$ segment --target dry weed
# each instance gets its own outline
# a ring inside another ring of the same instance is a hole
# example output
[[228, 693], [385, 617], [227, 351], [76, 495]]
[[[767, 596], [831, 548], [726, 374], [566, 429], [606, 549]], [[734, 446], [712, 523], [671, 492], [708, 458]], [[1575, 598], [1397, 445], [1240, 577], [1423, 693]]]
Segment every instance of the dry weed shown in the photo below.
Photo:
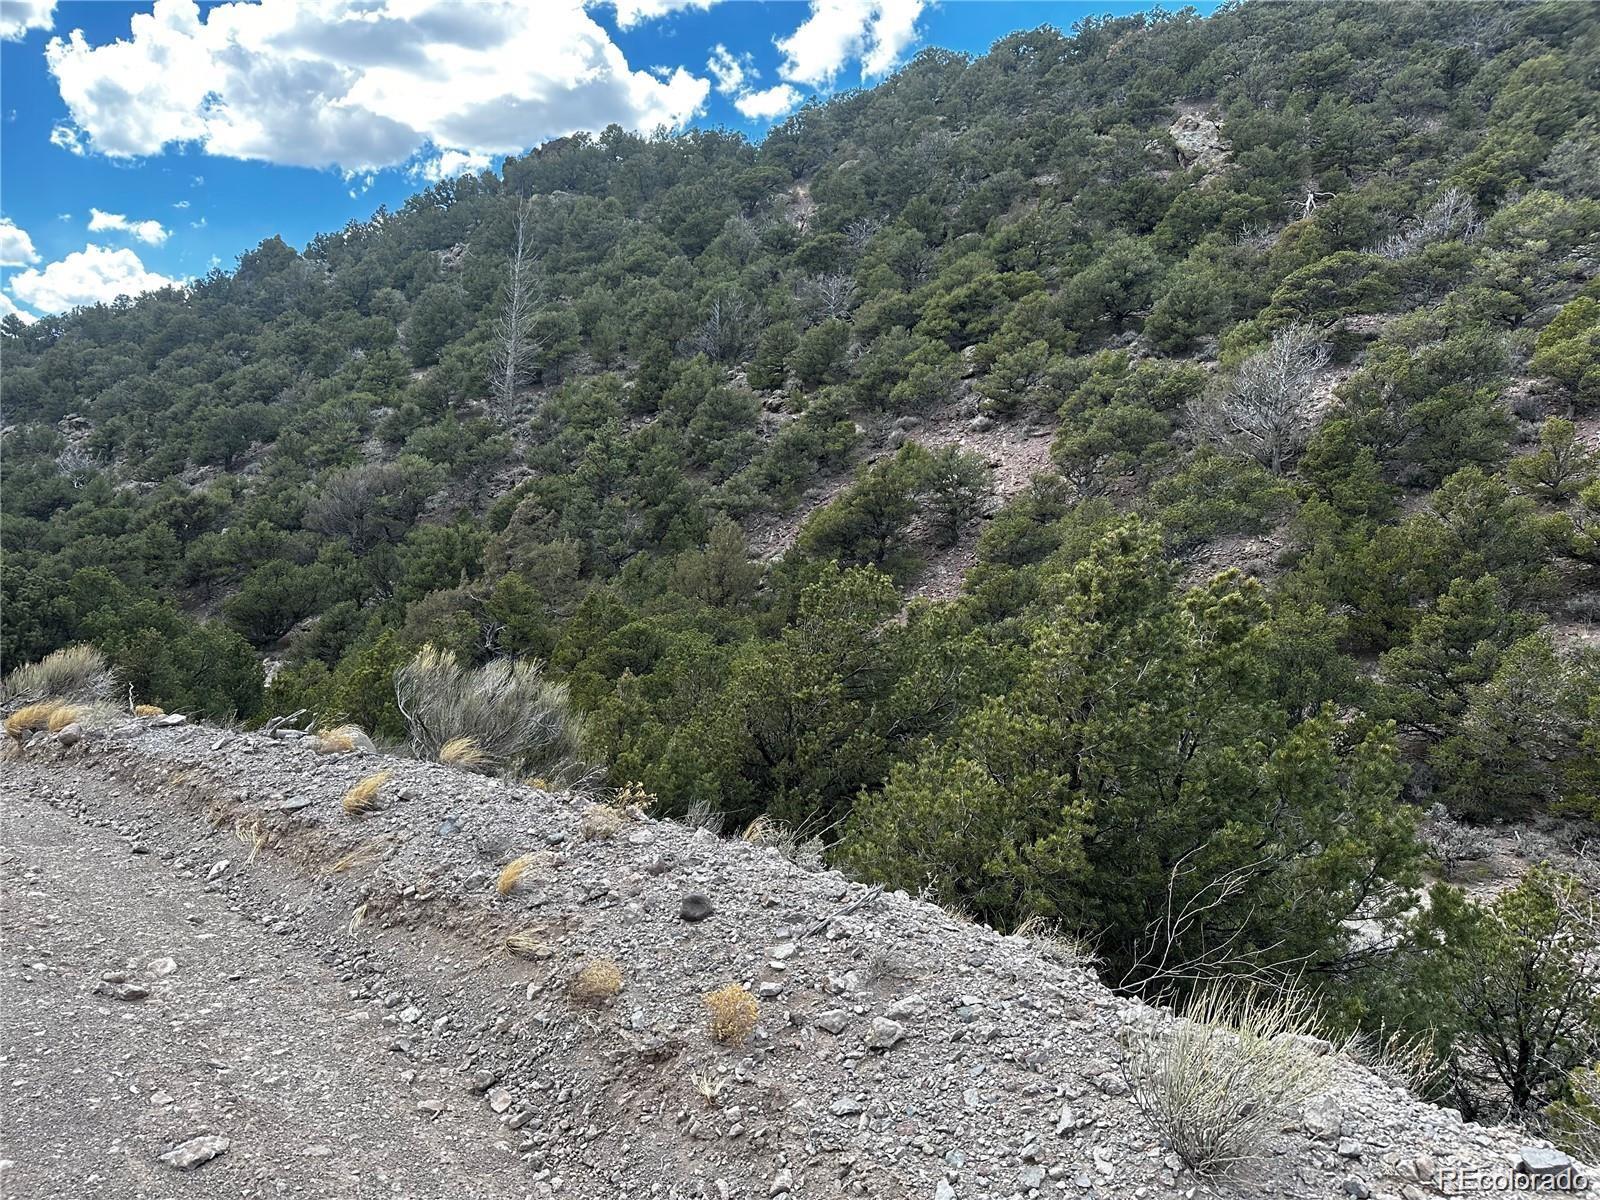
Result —
[[496, 882], [497, 894], [503, 898], [509, 896], [530, 868], [537, 860], [535, 854], [524, 854], [507, 863], [498, 874]]
[[388, 839], [381, 837], [372, 839], [359, 845], [335, 861], [329, 868], [330, 873], [337, 874], [381, 862], [386, 856], [391, 843]]
[[47, 729], [51, 718], [64, 707], [59, 699], [52, 699], [28, 704], [16, 710], [5, 719], [4, 728], [8, 735], [19, 740], [24, 740], [31, 733]]
[[689, 1078], [692, 1086], [707, 1107], [716, 1107], [728, 1081], [728, 1076], [721, 1076], [710, 1070], [700, 1068], [691, 1071]]
[[609, 960], [597, 960], [581, 966], [568, 984], [568, 994], [577, 1003], [597, 1007], [606, 1003], [616, 996], [622, 988], [622, 976], [618, 965]]
[[440, 749], [438, 758], [441, 763], [475, 771], [480, 770], [488, 765], [490, 758], [473, 736], [459, 736], [446, 741]]
[[553, 956], [555, 950], [533, 930], [523, 930], [508, 935], [503, 942], [507, 952], [517, 957], [528, 959], [546, 959]]
[[380, 790], [393, 774], [389, 770], [384, 770], [365, 777], [349, 789], [342, 798], [342, 807], [347, 814], [353, 816], [374, 811], [379, 807], [377, 798]]
[[714, 1040], [729, 1045], [742, 1045], [748, 1041], [756, 1026], [759, 1015], [759, 1006], [754, 996], [740, 984], [730, 983], [705, 995], [704, 1001], [709, 1011], [709, 1033]]
[[59, 732], [71, 724], [81, 721], [85, 715], [84, 710], [71, 705], [63, 704], [48, 716], [47, 727], [50, 732]]
[[165, 710], [159, 706], [151, 704], [139, 704], [133, 708], [133, 715], [137, 717], [157, 717], [165, 715]]
[[624, 824], [626, 819], [622, 813], [609, 804], [592, 804], [585, 809], [580, 820], [580, 831], [585, 840], [604, 840], [613, 837]]

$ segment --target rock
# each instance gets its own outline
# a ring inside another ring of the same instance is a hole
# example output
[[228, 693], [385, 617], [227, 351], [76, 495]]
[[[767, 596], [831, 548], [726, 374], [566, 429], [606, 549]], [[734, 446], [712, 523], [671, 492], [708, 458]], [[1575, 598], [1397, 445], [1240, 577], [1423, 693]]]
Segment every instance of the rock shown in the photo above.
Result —
[[1341, 1137], [1337, 1145], [1337, 1152], [1340, 1157], [1351, 1159], [1360, 1159], [1365, 1151], [1362, 1143], [1353, 1138]]
[[830, 1103], [829, 1110], [834, 1116], [840, 1117], [858, 1114], [863, 1111], [863, 1104], [851, 1097], [842, 1097]]
[[871, 1050], [886, 1051], [902, 1040], [905, 1035], [905, 1028], [899, 1022], [883, 1017], [874, 1017], [866, 1041], [867, 1048]]
[[448, 1106], [446, 1101], [442, 1099], [430, 1099], [417, 1102], [416, 1107], [417, 1111], [437, 1116], [445, 1111]]
[[187, 723], [187, 717], [181, 714], [167, 714], [153, 720], [152, 725], [159, 728], [174, 727]]
[[797, 944], [793, 942], [786, 942], [773, 948], [769, 955], [773, 960], [782, 962], [792, 958], [797, 951]]
[[1043, 1167], [1035, 1165], [1031, 1165], [1023, 1167], [1018, 1176], [1019, 1184], [1024, 1190], [1041, 1188], [1045, 1179], [1045, 1171]]
[[792, 1173], [787, 1167], [778, 1171], [769, 1185], [768, 1192], [768, 1197], [775, 1197], [786, 1194], [793, 1190], [793, 1178]]
[[850, 1016], [849, 1011], [842, 1009], [834, 1009], [822, 1012], [816, 1015], [813, 1023], [819, 1028], [831, 1034], [837, 1035], [842, 1032], [848, 1023]]
[[1322, 1095], [1306, 1103], [1302, 1112], [1302, 1126], [1305, 1132], [1313, 1137], [1331, 1141], [1339, 1138], [1343, 1129], [1343, 1112], [1335, 1098], [1330, 1095]]
[[775, 999], [782, 995], [783, 989], [783, 983], [772, 981], [765, 981], [758, 984], [757, 991], [758, 997], [764, 999]]
[[702, 921], [714, 914], [715, 909], [709, 898], [702, 893], [692, 892], [685, 895], [682, 899], [680, 907], [680, 916], [684, 921], [695, 922]]
[[130, 1002], [143, 1000], [149, 996], [149, 989], [140, 984], [124, 982], [108, 982], [97, 986], [95, 990], [98, 994], [109, 996], [117, 1000]]
[[82, 740], [84, 730], [80, 723], [74, 722], [65, 726], [55, 734], [57, 742], [64, 747], [72, 747]]
[[1077, 1116], [1074, 1109], [1069, 1105], [1063, 1105], [1057, 1123], [1055, 1131], [1058, 1136], [1062, 1136], [1074, 1131], [1077, 1127]]
[[497, 1114], [506, 1112], [511, 1106], [514, 1098], [509, 1090], [503, 1087], [494, 1087], [487, 1093], [489, 1108]]
[[1550, 1148], [1527, 1146], [1520, 1149], [1517, 1166], [1517, 1172], [1545, 1182], [1538, 1185], [1538, 1190], [1551, 1190], [1576, 1191], [1587, 1189], [1584, 1179], [1579, 1172], [1575, 1161], [1569, 1154]]
[[174, 959], [170, 957], [163, 957], [151, 961], [148, 965], [148, 971], [152, 978], [159, 978], [173, 974], [177, 969], [177, 965]]
[[940, 1178], [935, 1185], [934, 1200], [957, 1200], [957, 1194], [954, 1188], [947, 1179]]
[[190, 1170], [216, 1158], [229, 1150], [231, 1143], [229, 1139], [214, 1135], [202, 1135], [190, 1139], [180, 1144], [173, 1149], [159, 1156], [159, 1161], [178, 1170]]
[[1373, 1195], [1370, 1187], [1361, 1179], [1354, 1177], [1349, 1177], [1343, 1180], [1341, 1187], [1344, 1194], [1352, 1197], [1356, 1200], [1368, 1200]]
[[886, 1016], [892, 1019], [901, 1020], [911, 1017], [920, 1016], [927, 1011], [928, 1003], [921, 995], [909, 995], [898, 1000], [886, 1010]]

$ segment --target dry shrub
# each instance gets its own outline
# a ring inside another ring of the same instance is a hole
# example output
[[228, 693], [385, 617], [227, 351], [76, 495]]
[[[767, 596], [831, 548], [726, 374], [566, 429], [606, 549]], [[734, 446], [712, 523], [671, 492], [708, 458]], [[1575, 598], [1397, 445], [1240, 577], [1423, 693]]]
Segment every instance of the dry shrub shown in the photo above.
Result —
[[613, 837], [626, 821], [624, 815], [614, 807], [606, 804], [592, 804], [585, 809], [580, 819], [580, 831], [585, 840], [604, 840]]
[[331, 729], [319, 730], [314, 748], [317, 752], [328, 754], [353, 752], [359, 750], [372, 750], [373, 746], [371, 739], [359, 725], [347, 723]]
[[1042, 956], [1065, 965], [1091, 968], [1098, 962], [1098, 955], [1086, 940], [1062, 928], [1058, 923], [1036, 914], [1025, 919], [1014, 931], [1015, 935], [1029, 942]]
[[509, 953], [518, 957], [530, 959], [542, 959], [551, 957], [554, 951], [552, 947], [533, 930], [525, 930], [512, 933], [505, 938], [504, 943], [505, 948]]
[[18, 709], [6, 718], [4, 724], [5, 732], [12, 737], [22, 741], [29, 734], [47, 729], [51, 718], [64, 707], [59, 699], [52, 699], [28, 704]]
[[714, 1040], [729, 1045], [741, 1045], [748, 1041], [756, 1026], [759, 1014], [759, 1006], [754, 996], [740, 984], [730, 983], [705, 995], [704, 1001], [709, 1011], [709, 1033]]
[[784, 858], [806, 869], [819, 869], [823, 861], [823, 844], [820, 838], [813, 836], [808, 837], [785, 822], [762, 813], [751, 822], [742, 835], [742, 840], [755, 846], [777, 849]]
[[514, 859], [503, 867], [497, 877], [496, 884], [497, 893], [502, 897], [506, 897], [513, 891], [536, 860], [536, 856], [532, 854], [524, 854]]
[[1419, 1096], [1428, 1096], [1444, 1071], [1430, 1038], [1422, 1034], [1411, 1035], [1396, 1029], [1384, 1037], [1381, 1033], [1363, 1035], [1353, 1038], [1342, 1048], [1349, 1057], [1362, 1064], [1387, 1083], [1404, 1088]]
[[641, 818], [659, 801], [656, 795], [647, 791], [640, 781], [630, 781], [621, 788], [616, 790], [610, 799], [610, 804], [629, 817]]
[[3, 695], [6, 700], [53, 697], [84, 703], [111, 699], [117, 691], [117, 679], [102, 653], [92, 645], [80, 644], [59, 649], [34, 662], [15, 668], [5, 680]]
[[480, 771], [487, 767], [490, 761], [489, 757], [475, 739], [469, 735], [449, 739], [440, 749], [439, 761], [444, 764], [460, 767], [467, 770]]
[[165, 710], [159, 706], [148, 704], [141, 704], [134, 707], [133, 714], [137, 717], [157, 717], [165, 715]]
[[408, 725], [412, 747], [422, 757], [438, 760], [446, 744], [469, 737], [486, 757], [513, 778], [531, 775], [569, 784], [585, 776], [585, 768], [581, 760], [582, 722], [571, 706], [565, 687], [545, 679], [540, 663], [501, 658], [477, 667], [463, 666], [453, 654], [429, 645], [395, 674], [397, 703]]
[[342, 805], [345, 812], [352, 816], [373, 811], [379, 807], [377, 799], [378, 792], [389, 779], [392, 773], [386, 770], [365, 777], [349, 789], [343, 796]]
[[386, 837], [378, 837], [362, 843], [333, 862], [328, 868], [330, 873], [338, 874], [379, 863], [386, 857], [393, 842]]
[[67, 726], [82, 720], [85, 715], [84, 710], [75, 706], [63, 704], [50, 715], [47, 722], [47, 727], [50, 732], [59, 732]]
[[614, 998], [622, 989], [622, 975], [617, 964], [609, 960], [597, 960], [581, 966], [568, 984], [568, 994], [577, 1003], [599, 1007]]
[[1214, 1174], [1263, 1155], [1267, 1139], [1289, 1112], [1317, 1092], [1327, 1073], [1326, 1058], [1315, 1051], [1316, 1010], [1290, 990], [1273, 992], [1213, 984], [1196, 993], [1181, 1019], [1129, 1029], [1126, 1069], [1137, 1105], [1171, 1150], [1198, 1174]]

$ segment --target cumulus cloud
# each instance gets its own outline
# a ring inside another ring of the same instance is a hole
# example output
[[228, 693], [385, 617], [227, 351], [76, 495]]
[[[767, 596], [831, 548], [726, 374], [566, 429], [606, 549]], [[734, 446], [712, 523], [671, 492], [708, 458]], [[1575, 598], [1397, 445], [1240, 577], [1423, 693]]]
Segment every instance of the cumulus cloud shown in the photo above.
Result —
[[748, 54], [736, 56], [720, 43], [713, 47], [705, 67], [715, 80], [717, 89], [720, 93], [732, 95], [740, 92], [746, 86], [747, 70], [753, 79], [755, 73], [749, 67], [750, 58]]
[[50, 313], [63, 312], [76, 307], [112, 301], [121, 296], [133, 296], [180, 282], [147, 270], [136, 253], [128, 248], [111, 249], [93, 243], [41, 268], [33, 268], [17, 273], [8, 284], [14, 297], [33, 308]]
[[627, 30], [645, 21], [654, 20], [675, 12], [693, 8], [702, 10], [709, 9], [718, 0], [615, 0], [614, 6], [618, 28]]
[[12, 41], [21, 40], [32, 29], [49, 30], [53, 25], [56, 0], [0, 0], [0, 40]]
[[20, 308], [8, 297], [0, 292], [0, 319], [9, 316], [16, 316], [22, 323], [27, 324], [34, 322], [37, 318], [32, 314]]
[[451, 150], [420, 160], [411, 170], [412, 176], [435, 182], [455, 178], [463, 174], [480, 172], [489, 168], [493, 160], [492, 156]]
[[[152, 12], [132, 15], [129, 37], [95, 47], [80, 30], [49, 42], [45, 57], [70, 113], [77, 145], [119, 158], [154, 153], [174, 144], [193, 144], [214, 155], [359, 173], [427, 158], [455, 163], [518, 152], [547, 138], [615, 123], [631, 128], [679, 127], [702, 109], [711, 84], [679, 68], [664, 79], [634, 68], [578, 0], [478, 0], [320, 0], [299, 4], [222, 3], [202, 12], [192, 0], [157, 0]], [[643, 1], [627, 8], [631, 17], [655, 6]], [[51, 140], [72, 150], [75, 141], [65, 133]]]
[[107, 212], [91, 207], [88, 228], [91, 232], [113, 231], [126, 233], [150, 245], [159, 245], [169, 237], [169, 231], [154, 219], [131, 221], [124, 215]]
[[862, 78], [876, 77], [892, 71], [916, 37], [916, 22], [925, 6], [925, 0], [811, 0], [810, 15], [792, 34], [775, 42], [784, 59], [780, 73], [786, 80], [816, 88], [829, 87], [848, 61], [860, 60]]
[[24, 266], [38, 261], [39, 256], [28, 233], [20, 228], [9, 218], [0, 217], [0, 267]]
[[802, 98], [801, 93], [787, 83], [760, 90], [747, 90], [734, 99], [735, 108], [746, 117], [753, 120], [773, 120], [788, 113], [798, 106]]

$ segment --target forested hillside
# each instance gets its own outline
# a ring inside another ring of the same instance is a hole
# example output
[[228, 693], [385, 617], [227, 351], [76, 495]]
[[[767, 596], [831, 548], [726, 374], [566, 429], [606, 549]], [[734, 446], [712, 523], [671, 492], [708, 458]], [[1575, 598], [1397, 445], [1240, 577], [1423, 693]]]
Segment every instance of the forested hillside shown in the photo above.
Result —
[[[1379, 947], [1355, 923], [1400, 915], [1460, 823], [1600, 815], [1600, 170], [1600, 10], [1585, 3], [1246, 6], [1017, 33], [977, 60], [931, 50], [879, 87], [806, 108], [755, 144], [717, 131], [645, 138], [614, 128], [550, 144], [495, 173], [447, 181], [298, 251], [274, 239], [189, 287], [4, 329], [4, 656], [9, 667], [78, 641], [102, 647], [140, 702], [256, 721], [297, 709], [403, 740], [393, 674], [427, 643], [470, 665], [506, 656], [541, 660], [583, 718], [584, 756], [615, 786], [636, 780], [663, 812], [817, 838], [831, 862], [1011, 929], [1032, 916], [1087, 940], [1111, 982], [1151, 990], [1236, 971], [1305, 974], [1352, 1025], [1436, 1040], [1445, 1064], [1432, 1085], [1471, 1112], [1581, 1111], [1600, 1015], [1571, 936], [1573, 880], [1539, 871], [1486, 909], [1447, 891]], [[1509, 1032], [1491, 991], [1503, 984], [1535, 1012], [1565, 996], [1569, 1021]]]

